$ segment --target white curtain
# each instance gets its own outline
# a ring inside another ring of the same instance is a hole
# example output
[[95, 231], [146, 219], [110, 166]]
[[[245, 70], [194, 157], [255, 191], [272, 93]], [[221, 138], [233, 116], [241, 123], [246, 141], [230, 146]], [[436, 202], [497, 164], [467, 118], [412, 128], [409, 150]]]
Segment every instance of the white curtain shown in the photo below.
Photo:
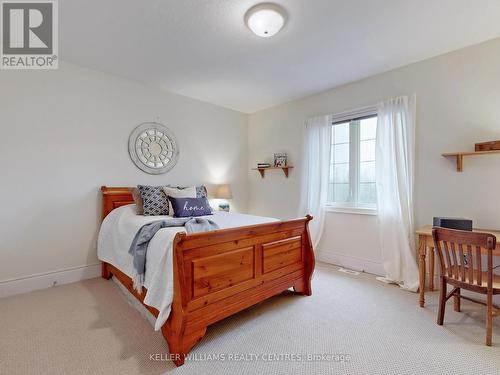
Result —
[[415, 120], [416, 98], [403, 96], [380, 103], [377, 107], [378, 117], [376, 143], [376, 171], [377, 193], [377, 206], [380, 229], [380, 237], [383, 265], [387, 276], [378, 280], [399, 284], [402, 288], [412, 291], [418, 291], [418, 269], [414, 255], [413, 214], [413, 199], [415, 144]]
[[324, 208], [327, 200], [330, 158], [331, 136], [332, 129], [331, 122], [331, 116], [317, 116], [306, 121], [306, 128], [304, 154], [304, 162], [300, 210], [300, 215], [311, 214], [314, 218], [310, 223], [309, 227], [314, 249], [316, 248], [320, 240], [323, 231], [324, 223]]

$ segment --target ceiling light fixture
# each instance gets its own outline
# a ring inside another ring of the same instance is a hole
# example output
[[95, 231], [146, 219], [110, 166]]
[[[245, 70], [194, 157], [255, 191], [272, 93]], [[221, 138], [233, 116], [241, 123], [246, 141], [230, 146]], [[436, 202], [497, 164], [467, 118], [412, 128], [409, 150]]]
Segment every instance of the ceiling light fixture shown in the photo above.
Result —
[[248, 10], [245, 16], [245, 21], [250, 30], [260, 37], [270, 37], [278, 33], [284, 25], [285, 21], [285, 12], [283, 8], [275, 4], [269, 3], [262, 3], [256, 5]]

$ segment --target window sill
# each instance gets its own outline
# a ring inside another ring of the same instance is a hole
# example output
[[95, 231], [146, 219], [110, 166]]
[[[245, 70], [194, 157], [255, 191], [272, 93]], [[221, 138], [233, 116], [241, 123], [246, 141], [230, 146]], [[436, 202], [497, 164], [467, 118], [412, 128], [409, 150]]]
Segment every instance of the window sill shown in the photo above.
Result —
[[325, 206], [325, 212], [343, 213], [350, 214], [369, 215], [376, 216], [377, 214], [377, 209], [375, 208], [362, 207], [358, 207], [338, 206], [329, 205]]

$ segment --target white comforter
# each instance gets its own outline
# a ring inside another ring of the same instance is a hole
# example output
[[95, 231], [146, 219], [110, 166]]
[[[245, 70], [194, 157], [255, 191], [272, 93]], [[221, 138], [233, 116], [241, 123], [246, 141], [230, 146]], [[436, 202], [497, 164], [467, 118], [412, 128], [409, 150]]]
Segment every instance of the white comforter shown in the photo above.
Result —
[[[155, 325], [155, 330], [159, 330], [168, 318], [173, 297], [173, 266], [172, 243], [176, 233], [185, 231], [184, 227], [170, 227], [159, 230], [149, 243], [146, 258], [146, 269], [144, 285], [148, 290], [143, 303], [158, 309], [159, 313]], [[100, 260], [111, 264], [130, 277], [134, 276], [133, 257], [128, 252], [134, 236], [143, 225], [158, 220], [170, 220], [171, 216], [147, 216], [137, 215], [135, 205], [126, 205], [113, 210], [103, 221], [99, 234], [97, 252]], [[272, 222], [278, 219], [233, 213], [214, 211], [214, 215], [206, 216], [218, 224], [221, 229]]]

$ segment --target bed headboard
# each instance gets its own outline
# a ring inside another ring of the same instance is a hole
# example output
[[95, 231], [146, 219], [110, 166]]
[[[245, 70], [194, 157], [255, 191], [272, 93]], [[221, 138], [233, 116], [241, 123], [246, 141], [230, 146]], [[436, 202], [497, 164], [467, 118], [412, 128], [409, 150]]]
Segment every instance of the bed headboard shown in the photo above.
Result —
[[114, 209], [124, 205], [133, 204], [134, 202], [131, 190], [133, 188], [125, 187], [113, 187], [101, 186], [102, 198], [102, 220]]

